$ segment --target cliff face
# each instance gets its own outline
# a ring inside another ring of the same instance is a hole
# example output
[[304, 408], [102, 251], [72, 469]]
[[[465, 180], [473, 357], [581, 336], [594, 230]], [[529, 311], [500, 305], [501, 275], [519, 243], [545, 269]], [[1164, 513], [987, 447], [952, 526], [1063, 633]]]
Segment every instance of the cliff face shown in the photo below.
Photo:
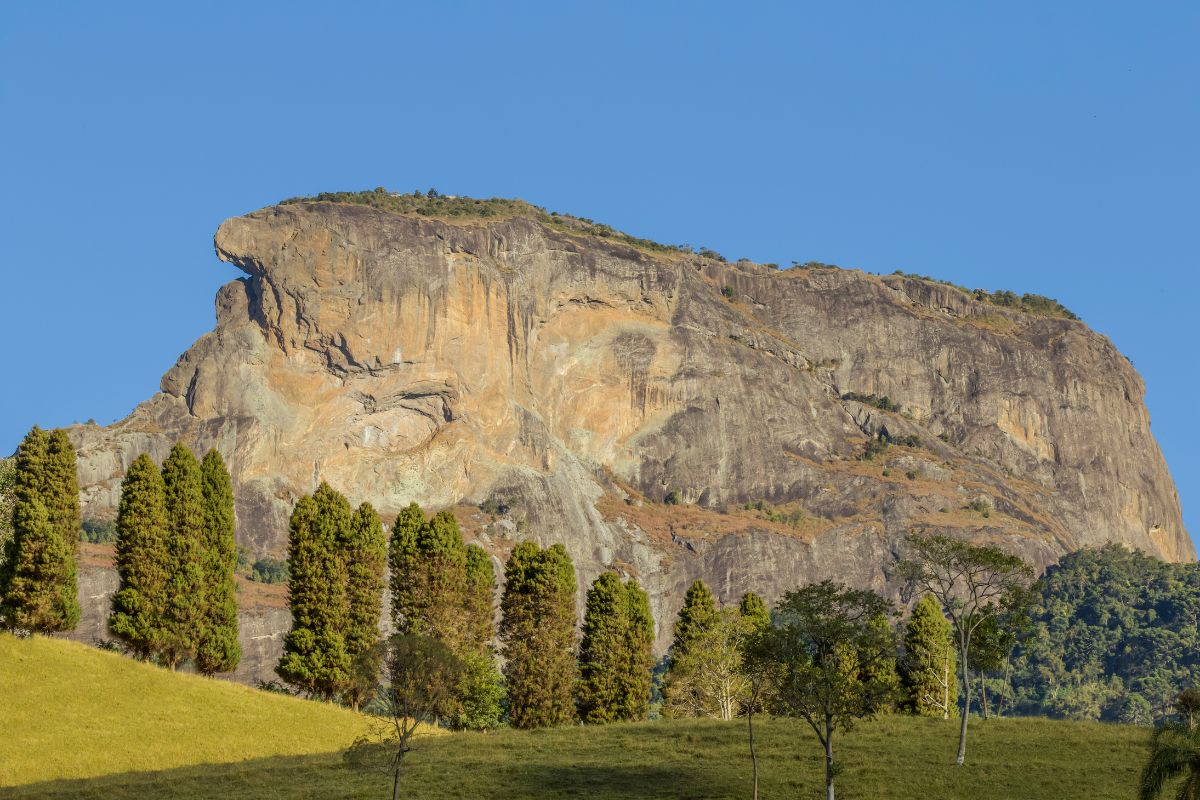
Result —
[[[830, 577], [883, 589], [895, 544], [908, 531], [966, 529], [975, 539], [998, 542], [1043, 565], [1069, 550], [1116, 540], [1174, 561], [1194, 558], [1171, 479], [1150, 430], [1140, 378], [1109, 341], [1077, 322], [1034, 316], [978, 302], [954, 288], [917, 279], [830, 269], [775, 270], [684, 255], [656, 255], [592, 236], [575, 235], [527, 218], [450, 223], [341, 204], [299, 202], [225, 221], [215, 236], [218, 255], [248, 273], [218, 292], [216, 329], [199, 340], [162, 379], [162, 391], [114, 426], [76, 428], [87, 514], [112, 513], [124, 469], [144, 450], [161, 459], [179, 437], [200, 450], [216, 445], [231, 466], [237, 494], [240, 541], [260, 552], [284, 550], [290, 507], [321, 480], [389, 515], [414, 499], [427, 508], [455, 506], [473, 535], [500, 558], [521, 537], [565, 544], [577, 562], [582, 586], [609, 565], [638, 577], [651, 590], [662, 646], [687, 583], [702, 576], [726, 602], [751, 589], [770, 599], [809, 580]], [[893, 438], [916, 435], [920, 447], [893, 446], [869, 461], [857, 458], [883, 426]], [[848, 392], [889, 396], [902, 414], [839, 398]], [[985, 497], [993, 510], [988, 517], [963, 507]]]

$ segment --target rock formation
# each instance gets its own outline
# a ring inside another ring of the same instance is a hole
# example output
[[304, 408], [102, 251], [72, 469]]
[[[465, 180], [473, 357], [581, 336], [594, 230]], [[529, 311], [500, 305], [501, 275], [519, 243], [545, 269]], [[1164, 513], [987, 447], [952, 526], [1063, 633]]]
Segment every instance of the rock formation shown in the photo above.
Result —
[[[124, 469], [144, 450], [161, 460], [176, 440], [221, 450], [235, 479], [239, 541], [257, 552], [282, 553], [292, 504], [322, 480], [389, 515], [414, 499], [428, 509], [455, 506], [472, 536], [501, 558], [520, 537], [566, 544], [580, 570], [581, 588], [607, 566], [638, 576], [652, 594], [661, 650], [688, 582], [702, 576], [726, 603], [752, 589], [768, 597], [824, 576], [883, 589], [899, 542], [908, 530], [955, 530], [1008, 547], [1043, 566], [1073, 548], [1118, 541], [1174, 561], [1195, 558], [1171, 479], [1150, 429], [1140, 377], [1108, 340], [1079, 322], [1000, 307], [931, 280], [816, 267], [787, 270], [641, 247], [528, 215], [439, 220], [344, 203], [295, 202], [225, 221], [216, 234], [217, 255], [248, 273], [218, 292], [216, 329], [200, 338], [162, 379], [160, 392], [112, 427], [76, 427], [86, 517], [113, 513]], [[866, 460], [866, 448], [884, 432], [894, 444]], [[887, 396], [899, 412], [843, 396]]]

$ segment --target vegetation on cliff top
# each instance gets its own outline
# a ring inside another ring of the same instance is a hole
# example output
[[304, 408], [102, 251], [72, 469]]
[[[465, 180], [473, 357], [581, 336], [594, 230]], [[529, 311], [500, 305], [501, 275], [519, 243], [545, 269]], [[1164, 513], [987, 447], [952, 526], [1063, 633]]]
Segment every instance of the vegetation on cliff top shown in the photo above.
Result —
[[[687, 244], [670, 245], [634, 236], [588, 218], [553, 212], [519, 199], [495, 198], [483, 199], [443, 194], [432, 188], [425, 192], [419, 190], [405, 194], [391, 192], [381, 186], [373, 190], [345, 192], [322, 192], [315, 196], [300, 196], [282, 200], [280, 205], [308, 202], [327, 202], [365, 205], [392, 213], [450, 220], [481, 218], [529, 218], [565, 232], [592, 236], [617, 242], [648, 252], [660, 254], [694, 254], [724, 262], [726, 258], [714, 250], [703, 247], [697, 249]], [[897, 270], [894, 274], [953, 287], [981, 302], [1015, 309], [1036, 316], [1079, 320], [1076, 315], [1056, 300], [1036, 294], [1017, 294], [1008, 290], [989, 291], [982, 289], [971, 290], [947, 281]], [[812, 261], [801, 263], [793, 260], [793, 266], [805, 269], [842, 269], [834, 265]]]
[[949, 281], [928, 276], [895, 270], [892, 274], [926, 282], [940, 284], [957, 290], [977, 301], [1014, 309], [1036, 316], [1059, 318], [1079, 321], [1079, 317], [1055, 299], [1032, 293], [1018, 294], [1008, 290], [989, 291], [982, 289], [972, 290]]
[[[280, 205], [308, 202], [328, 202], [365, 205], [392, 213], [450, 220], [478, 218], [529, 218], [566, 232], [593, 236], [614, 241], [654, 253], [695, 253], [689, 245], [669, 245], [630, 235], [587, 218], [553, 212], [519, 199], [495, 198], [483, 199], [443, 194], [432, 188], [427, 192], [416, 191], [406, 194], [392, 193], [381, 187], [369, 191], [347, 192], [324, 192], [312, 197], [295, 197], [282, 201]], [[701, 251], [702, 255], [718, 256], [712, 251]]]

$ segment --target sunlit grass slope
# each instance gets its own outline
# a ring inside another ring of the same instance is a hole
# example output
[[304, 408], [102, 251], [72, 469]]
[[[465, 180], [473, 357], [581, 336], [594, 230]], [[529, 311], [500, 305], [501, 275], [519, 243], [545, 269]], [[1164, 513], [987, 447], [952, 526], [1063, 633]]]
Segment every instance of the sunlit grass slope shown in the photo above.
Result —
[[224, 681], [172, 672], [78, 643], [39, 637], [24, 640], [0, 633], [0, 787], [61, 778], [78, 778], [283, 756], [340, 751], [365, 730], [365, 718], [339, 707], [263, 692]]
[[[0, 790], [5, 798], [337, 798], [383, 798], [391, 795], [386, 775], [348, 766], [334, 749], [348, 742], [357, 731], [356, 717], [331, 708], [151, 669], [73, 644], [0, 640], [4, 683], [14, 679], [20, 710], [4, 712], [18, 724], [0, 747], [6, 782], [40, 782]], [[420, 739], [409, 756], [403, 795], [414, 798], [748, 798], [750, 775], [744, 722], [673, 721], [527, 732], [447, 735]], [[1145, 728], [1007, 718], [974, 723], [966, 768], [955, 768], [956, 722], [893, 716], [863, 724], [837, 744], [844, 770], [838, 779], [838, 798], [881, 800], [997, 800], [1131, 798], [1149, 737]], [[763, 798], [822, 798], [822, 754], [805, 724], [776, 719], [758, 725]], [[56, 776], [127, 771], [88, 779], [50, 780]], [[170, 764], [195, 764], [164, 770]]]

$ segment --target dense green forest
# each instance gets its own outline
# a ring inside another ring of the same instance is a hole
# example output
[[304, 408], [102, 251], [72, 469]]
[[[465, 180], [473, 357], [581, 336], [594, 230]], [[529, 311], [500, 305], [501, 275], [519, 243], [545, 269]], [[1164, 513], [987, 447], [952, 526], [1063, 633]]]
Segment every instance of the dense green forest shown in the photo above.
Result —
[[1173, 564], [1115, 545], [1068, 554], [1038, 582], [1029, 628], [1014, 654], [1012, 665], [1012, 699], [1016, 712], [1082, 720], [1122, 721], [1144, 724], [1171, 714], [1173, 700], [1181, 689], [1200, 685], [1200, 563]]

